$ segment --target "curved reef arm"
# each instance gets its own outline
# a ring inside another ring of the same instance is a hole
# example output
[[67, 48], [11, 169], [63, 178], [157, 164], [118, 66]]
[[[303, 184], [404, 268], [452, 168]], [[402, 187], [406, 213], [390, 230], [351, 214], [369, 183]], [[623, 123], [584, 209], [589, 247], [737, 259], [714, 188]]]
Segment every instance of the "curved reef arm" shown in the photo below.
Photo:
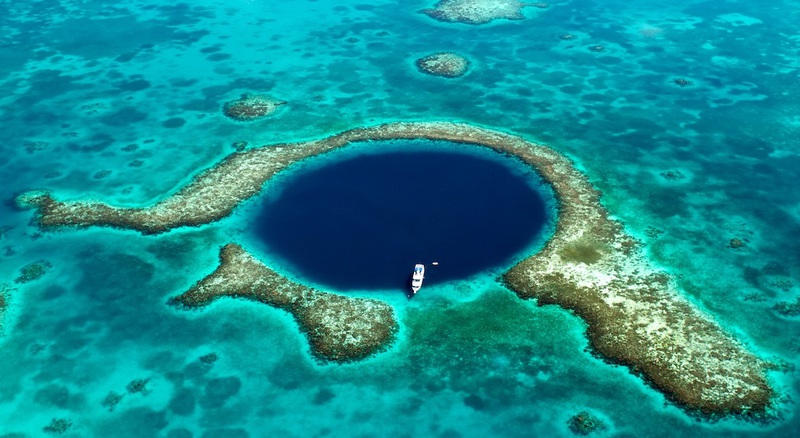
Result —
[[303, 331], [307, 334], [313, 353], [324, 360], [346, 362], [365, 358], [385, 349], [394, 339], [398, 326], [393, 309], [387, 304], [373, 299], [353, 298], [318, 291], [287, 280], [258, 261], [237, 244], [228, 244], [220, 250], [220, 263], [216, 270], [182, 294], [171, 299], [172, 304], [186, 308], [201, 308], [222, 297], [242, 298], [270, 305], [285, 310], [293, 315]]

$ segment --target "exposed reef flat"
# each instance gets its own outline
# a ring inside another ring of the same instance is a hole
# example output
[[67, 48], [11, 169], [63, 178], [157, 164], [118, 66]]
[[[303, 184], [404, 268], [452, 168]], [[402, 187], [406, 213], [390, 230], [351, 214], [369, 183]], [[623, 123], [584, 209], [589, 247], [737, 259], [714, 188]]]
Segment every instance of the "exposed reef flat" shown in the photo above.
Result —
[[418, 59], [415, 63], [418, 69], [422, 72], [431, 75], [449, 78], [453, 78], [463, 76], [467, 71], [470, 64], [468, 60], [464, 57], [455, 53], [447, 52], [442, 52], [429, 55]]
[[373, 299], [353, 298], [322, 292], [291, 282], [262, 264], [238, 245], [229, 244], [220, 249], [220, 265], [214, 272], [198, 282], [184, 293], [171, 299], [171, 303], [187, 308], [200, 308], [221, 297], [235, 297], [261, 302], [287, 311], [292, 314], [302, 329], [307, 335], [313, 352], [319, 357], [329, 361], [344, 362], [363, 359], [387, 347], [393, 340], [398, 327], [393, 310], [388, 304]]
[[[372, 127], [354, 129], [319, 140], [258, 148], [232, 154], [219, 164], [195, 177], [189, 185], [154, 206], [136, 209], [115, 208], [102, 203], [57, 201], [46, 193], [34, 192], [20, 196], [19, 202], [37, 207], [41, 226], [112, 226], [135, 229], [147, 233], [162, 232], [178, 226], [203, 224], [225, 216], [240, 202], [257, 193], [267, 179], [296, 161], [356, 142], [372, 140], [411, 139], [444, 140], [463, 144], [467, 147], [482, 146], [515, 156], [534, 168], [551, 183], [559, 203], [559, 217], [554, 235], [540, 252], [520, 262], [504, 275], [505, 283], [522, 298], [536, 298], [540, 304], [557, 304], [572, 311], [587, 322], [587, 334], [595, 351], [610, 361], [626, 365], [685, 407], [712, 415], [765, 413], [774, 395], [765, 375], [770, 365], [753, 354], [726, 332], [711, 318], [686, 299], [665, 273], [659, 271], [648, 261], [638, 242], [626, 234], [621, 224], [611, 219], [600, 202], [600, 196], [585, 176], [576, 169], [569, 159], [551, 149], [508, 134], [456, 123], [393, 123]], [[226, 278], [212, 275], [211, 282]], [[247, 289], [241, 281], [237, 287]]]
[[281, 106], [288, 103], [271, 97], [263, 95], [253, 95], [245, 94], [239, 99], [228, 102], [224, 105], [223, 111], [226, 116], [237, 121], [252, 121], [269, 115], [275, 112]]
[[421, 10], [421, 12], [437, 20], [447, 22], [459, 22], [469, 24], [483, 24], [498, 19], [520, 20], [525, 19], [520, 10], [524, 7], [533, 5], [514, 0], [441, 0], [436, 4], [434, 8]]

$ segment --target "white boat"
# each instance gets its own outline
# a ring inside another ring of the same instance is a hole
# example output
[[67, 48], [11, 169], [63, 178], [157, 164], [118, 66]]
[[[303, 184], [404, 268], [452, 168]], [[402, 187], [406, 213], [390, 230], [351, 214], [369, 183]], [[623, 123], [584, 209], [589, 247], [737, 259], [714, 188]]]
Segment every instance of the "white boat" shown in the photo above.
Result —
[[420, 290], [424, 278], [425, 266], [422, 264], [416, 264], [413, 272], [411, 286], [413, 293], [416, 294]]

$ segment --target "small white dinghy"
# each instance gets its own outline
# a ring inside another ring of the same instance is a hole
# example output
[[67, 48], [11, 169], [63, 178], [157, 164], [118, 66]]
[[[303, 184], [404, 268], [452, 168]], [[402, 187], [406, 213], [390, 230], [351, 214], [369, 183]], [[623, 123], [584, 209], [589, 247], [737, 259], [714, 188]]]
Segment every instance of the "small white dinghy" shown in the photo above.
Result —
[[422, 286], [423, 281], [424, 277], [425, 267], [423, 264], [416, 264], [414, 268], [413, 274], [412, 276], [411, 287], [414, 294], [418, 292]]

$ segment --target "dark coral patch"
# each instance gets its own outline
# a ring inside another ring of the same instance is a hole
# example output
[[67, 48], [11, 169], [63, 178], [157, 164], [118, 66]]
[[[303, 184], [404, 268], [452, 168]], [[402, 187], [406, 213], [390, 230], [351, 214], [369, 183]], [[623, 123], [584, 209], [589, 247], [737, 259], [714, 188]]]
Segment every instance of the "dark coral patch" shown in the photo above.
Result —
[[571, 417], [568, 421], [568, 428], [574, 433], [578, 435], [588, 435], [594, 432], [605, 429], [604, 423], [597, 417], [587, 411], [583, 411]]
[[15, 283], [26, 283], [37, 280], [43, 276], [52, 268], [52, 264], [46, 260], [42, 260], [26, 265], [20, 269], [20, 275], [15, 279]]
[[142, 111], [139, 111], [135, 106], [127, 106], [129, 107], [124, 107], [112, 113], [107, 114], [100, 119], [104, 124], [117, 127], [121, 126], [125, 126], [137, 123], [148, 118], [148, 114]]
[[231, 55], [226, 53], [214, 53], [210, 55], [205, 59], [208, 59], [209, 61], [216, 62], [224, 60], [231, 58]]
[[177, 128], [181, 127], [185, 125], [186, 121], [185, 119], [178, 117], [174, 117], [176, 118], [172, 118], [165, 120], [161, 125], [167, 128]]

